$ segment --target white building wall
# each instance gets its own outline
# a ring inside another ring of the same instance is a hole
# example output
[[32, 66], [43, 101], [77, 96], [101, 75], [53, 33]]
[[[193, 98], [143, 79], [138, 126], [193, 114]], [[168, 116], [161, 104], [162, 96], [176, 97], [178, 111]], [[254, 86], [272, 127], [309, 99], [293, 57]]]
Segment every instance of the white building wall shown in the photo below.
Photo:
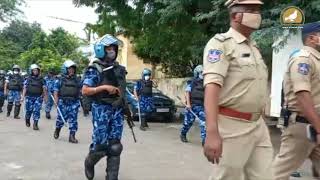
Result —
[[[270, 116], [275, 117], [280, 117], [281, 105], [281, 93], [283, 78], [285, 72], [287, 68], [287, 65], [289, 58], [290, 55], [294, 50], [302, 48], [303, 44], [302, 43], [301, 37], [301, 33], [297, 33], [299, 34], [291, 34], [289, 37], [286, 45], [278, 51], [274, 50], [273, 53], [272, 71], [271, 88], [271, 93], [270, 97], [271, 99], [270, 112]], [[275, 42], [274, 46], [278, 45]]]

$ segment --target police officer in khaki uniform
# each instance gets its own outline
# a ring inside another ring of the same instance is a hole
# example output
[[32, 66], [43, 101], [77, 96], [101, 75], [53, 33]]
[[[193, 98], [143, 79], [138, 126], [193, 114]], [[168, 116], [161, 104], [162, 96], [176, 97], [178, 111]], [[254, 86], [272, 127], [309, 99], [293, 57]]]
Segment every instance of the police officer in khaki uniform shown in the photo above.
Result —
[[207, 129], [207, 135], [204, 148], [204, 153], [208, 160], [216, 165], [210, 179], [213, 180], [273, 180], [272, 175], [271, 168], [273, 156], [273, 150], [268, 130], [264, 121], [261, 117], [265, 104], [267, 96], [267, 81], [268, 77], [267, 68], [257, 47], [255, 42], [250, 39], [250, 35], [260, 27], [261, 21], [260, 7], [263, 3], [259, 0], [230, 0], [225, 3], [229, 10], [231, 27], [228, 32], [221, 34], [216, 34], [207, 44], [205, 48], [203, 61], [204, 67], [205, 105]]
[[[281, 145], [279, 154], [277, 155], [273, 166], [275, 180], [288, 180], [291, 173], [301, 166], [306, 159], [310, 158], [313, 164], [314, 175], [319, 172], [320, 164], [320, 99], [320, 22], [305, 24], [302, 30], [302, 32], [304, 47], [299, 51], [291, 55], [284, 78], [284, 101], [287, 111], [285, 112], [285, 116], [288, 123], [288, 127], [284, 131], [281, 138]], [[316, 132], [315, 136], [317, 140], [313, 142], [307, 138], [307, 126], [311, 123]]]

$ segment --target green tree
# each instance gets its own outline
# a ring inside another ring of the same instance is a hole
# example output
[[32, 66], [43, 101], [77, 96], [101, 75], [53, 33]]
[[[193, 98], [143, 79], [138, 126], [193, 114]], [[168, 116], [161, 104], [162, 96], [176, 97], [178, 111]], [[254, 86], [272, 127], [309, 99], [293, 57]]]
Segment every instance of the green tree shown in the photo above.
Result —
[[8, 40], [16, 44], [16, 46], [18, 46], [24, 50], [28, 50], [30, 45], [31, 44], [35, 34], [43, 32], [42, 31], [40, 24], [36, 23], [33, 23], [31, 24], [27, 22], [19, 20], [15, 20], [11, 22], [8, 27], [5, 27], [1, 32], [1, 36], [7, 40]]
[[6, 21], [11, 19], [17, 14], [21, 12], [18, 8], [19, 5], [23, 5], [21, 4], [25, 1], [21, 0], [0, 0], [0, 21], [6, 22]]
[[31, 64], [37, 64], [41, 67], [43, 72], [47, 72], [51, 68], [57, 70], [55, 71], [59, 71], [60, 69], [61, 64], [63, 60], [61, 56], [58, 54], [50, 50], [51, 49], [33, 48], [35, 49], [28, 50], [21, 54], [20, 59], [20, 63], [19, 63], [24, 69], [28, 69], [29, 68]]
[[7, 40], [0, 36], [0, 69], [11, 69], [13, 64], [19, 63], [18, 62], [17, 55], [21, 53], [23, 50], [18, 46], [16, 46], [16, 44], [12, 42]]
[[47, 35], [41, 28], [40, 24], [36, 23], [30, 23], [18, 20], [14, 20], [0, 32], [0, 61], [1, 59], [0, 68], [3, 69], [11, 69], [13, 64], [20, 64], [23, 69], [28, 69], [31, 64], [35, 63], [40, 65], [45, 73], [50, 68], [56, 69], [54, 70], [59, 71], [64, 60], [69, 59], [75, 60], [80, 66], [80, 68], [84, 68], [88, 61], [78, 49], [82, 45], [86, 43], [66, 31], [61, 27], [53, 30]]
[[20, 54], [29, 49], [30, 43], [31, 45], [35, 34], [43, 32], [41, 29], [40, 25], [36, 23], [32, 23], [32, 24], [22, 21], [18, 20], [14, 20], [6, 27], [2, 30], [0, 32], [0, 59], [1, 61], [0, 68], [7, 69], [11, 69], [12, 65], [17, 63], [20, 62], [19, 59]]
[[[184, 76], [189, 75], [193, 67], [202, 62], [203, 49], [206, 43], [214, 34], [224, 32], [229, 28], [228, 10], [224, 7], [225, 0], [140, 0], [130, 1], [134, 5], [129, 5], [129, 0], [110, 0], [106, 1], [96, 0], [75, 0], [75, 4], [96, 7], [96, 11], [99, 15], [99, 22], [95, 25], [91, 25], [92, 29], [100, 35], [107, 33], [113, 33], [120, 32], [130, 37], [133, 41], [136, 53], [145, 60], [154, 64], [159, 64], [163, 66], [163, 71], [172, 76]], [[307, 22], [318, 21], [320, 14], [320, 0], [298, 0], [294, 1], [288, 0], [279, 0], [275, 1], [264, 1], [262, 13], [264, 19], [261, 30], [258, 31], [252, 36], [257, 42], [268, 65], [270, 66], [272, 57], [272, 44], [277, 37], [284, 35], [279, 20], [281, 12], [284, 8], [292, 5], [300, 7], [305, 13]], [[287, 42], [284, 40], [279, 46], [283, 45]]]
[[86, 66], [84, 65], [88, 62], [85, 57], [82, 56], [81, 52], [78, 51], [78, 49], [83, 42], [78, 38], [64, 30], [63, 28], [59, 27], [59, 28], [52, 30], [50, 34], [48, 35], [42, 31], [35, 33], [27, 51], [23, 52], [20, 56], [20, 63], [23, 67], [27, 69], [31, 64], [35, 63], [40, 65], [43, 71], [43, 72], [47, 72], [49, 69], [53, 69], [59, 73], [61, 66], [66, 59], [70, 59], [75, 61], [79, 66], [80, 70]]
[[59, 27], [59, 28], [52, 30], [47, 39], [49, 44], [50, 44], [51, 48], [53, 48], [52, 50], [56, 51], [62, 56], [67, 57], [75, 51], [80, 46], [80, 42], [79, 38], [78, 38], [64, 30], [63, 28]]

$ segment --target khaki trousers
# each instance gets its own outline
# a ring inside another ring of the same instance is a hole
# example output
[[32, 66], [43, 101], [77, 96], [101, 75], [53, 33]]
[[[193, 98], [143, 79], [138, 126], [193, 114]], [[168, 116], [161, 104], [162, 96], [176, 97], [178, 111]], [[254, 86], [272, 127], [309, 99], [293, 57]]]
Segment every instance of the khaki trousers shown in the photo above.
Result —
[[295, 123], [297, 124], [292, 124], [287, 128], [283, 131], [281, 138], [281, 145], [279, 153], [277, 155], [273, 164], [273, 169], [275, 180], [289, 180], [290, 174], [295, 171], [303, 164], [306, 159], [310, 158], [312, 162], [315, 167], [319, 172], [320, 164], [320, 146], [318, 146], [307, 139], [306, 128], [307, 124], [303, 123]]
[[[260, 122], [249, 131], [244, 134], [238, 135], [233, 137], [227, 136], [227, 139], [222, 132], [221, 134], [223, 141], [223, 150], [222, 157], [219, 164], [214, 166], [213, 174], [208, 180], [273, 180], [271, 171], [273, 156], [273, 150], [268, 129], [264, 121], [259, 119]], [[227, 118], [223, 118], [218, 121], [225, 121], [221, 124], [224, 124], [222, 128], [226, 129], [230, 121], [230, 126], [235, 123], [240, 123], [238, 122], [231, 122], [236, 120], [231, 120]]]

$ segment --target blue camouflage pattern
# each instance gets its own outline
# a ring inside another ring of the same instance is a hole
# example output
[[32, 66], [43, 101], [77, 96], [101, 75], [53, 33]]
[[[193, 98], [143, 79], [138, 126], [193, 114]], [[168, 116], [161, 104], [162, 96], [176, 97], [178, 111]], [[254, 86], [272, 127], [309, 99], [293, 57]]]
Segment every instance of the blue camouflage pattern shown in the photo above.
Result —
[[[183, 125], [181, 129], [181, 133], [182, 135], [186, 135], [192, 126], [196, 118], [194, 115], [198, 116], [199, 119], [200, 135], [202, 142], [204, 142], [206, 137], [206, 132], [205, 115], [204, 106], [198, 105], [191, 105], [191, 109], [185, 108], [184, 115], [184, 120]], [[186, 85], [185, 92], [190, 93], [191, 93], [192, 89], [192, 80], [188, 80]], [[195, 80], [199, 80], [197, 77]]]
[[[108, 144], [110, 140], [121, 140], [122, 137], [124, 116], [122, 108], [118, 108], [114, 109], [111, 104], [98, 104], [93, 101], [92, 106], [92, 122], [93, 126], [92, 141], [90, 148], [91, 151], [95, 151], [98, 144], [99, 145]], [[100, 74], [95, 68], [88, 68], [84, 76], [83, 85], [91, 87], [97, 87], [100, 81], [101, 81]]]
[[56, 78], [47, 76], [43, 79], [45, 79], [45, 83], [47, 91], [48, 99], [48, 100], [45, 107], [45, 112], [47, 113], [51, 112], [52, 108], [54, 104], [54, 102], [51, 95], [53, 95], [54, 89], [55, 79]]
[[[28, 119], [30, 119], [32, 115], [33, 117], [34, 122], [38, 122], [40, 118], [40, 113], [43, 101], [43, 97], [41, 96], [26, 96], [25, 103], [25, 108], [26, 112], [25, 113], [25, 118]], [[23, 84], [24, 84], [24, 88], [28, 88], [29, 81], [30, 80], [26, 79]], [[45, 88], [45, 86], [42, 87]]]
[[[142, 116], [143, 116], [147, 113], [149, 113], [153, 112], [154, 109], [153, 98], [149, 96], [146, 96], [140, 95], [139, 100], [140, 111]], [[140, 81], [139, 81], [135, 84], [134, 89], [138, 92], [142, 89], [142, 85], [141, 85]]]
[[4, 91], [0, 91], [0, 97], [5, 97], [5, 95]]
[[153, 98], [148, 96], [140, 96], [139, 100], [140, 112], [143, 113], [149, 113], [153, 112], [154, 109]]
[[[8, 93], [8, 98], [7, 96], [8, 103], [12, 103], [13, 105], [13, 103], [18, 106], [22, 103], [20, 103], [21, 99], [21, 91], [11, 90], [9, 90]], [[10, 76], [6, 77], [6, 81], [8, 84], [10, 80]], [[24, 83], [22, 82], [21, 82], [22, 84]]]
[[38, 122], [40, 119], [40, 113], [43, 101], [43, 97], [35, 97], [27, 96], [25, 100], [25, 118], [27, 119], [31, 119], [31, 115], [33, 117], [33, 121], [36, 122]]
[[112, 105], [104, 105], [93, 103], [92, 106], [92, 115], [93, 119], [92, 122], [93, 126], [92, 143], [89, 148], [94, 151], [95, 150], [97, 145], [106, 144], [111, 140], [121, 140], [122, 136], [124, 119], [123, 108], [113, 108]]
[[198, 117], [199, 119], [200, 135], [202, 142], [204, 142], [206, 137], [206, 130], [205, 115], [204, 106], [195, 105], [193, 106], [192, 107], [190, 111], [190, 109], [186, 108], [184, 114], [184, 119], [183, 126], [181, 129], [181, 133], [182, 135], [186, 135], [192, 126], [196, 118], [191, 111], [192, 110]]
[[[60, 110], [64, 119], [69, 125], [69, 130], [72, 134], [73, 133], [77, 132], [78, 128], [78, 113], [80, 105], [80, 101], [78, 100], [65, 100], [59, 99], [58, 103], [58, 107]], [[56, 128], [61, 128], [64, 126], [64, 122], [58, 110], [57, 111], [57, 115], [58, 113], [56, 124]]]
[[[78, 128], [78, 120], [77, 122], [78, 117], [78, 113], [80, 105], [80, 97], [76, 97], [78, 98], [72, 100], [60, 99], [59, 97], [58, 103], [58, 107], [60, 110], [64, 119], [69, 125], [69, 127], [70, 133], [74, 133], [77, 132]], [[58, 114], [56, 122], [56, 128], [62, 128], [64, 124], [64, 122], [61, 117], [61, 114], [60, 116], [59, 112], [57, 108], [57, 114]], [[56, 79], [54, 85], [54, 92], [55, 92], [59, 93], [62, 83], [60, 79]]]
[[19, 91], [9, 90], [8, 93], [8, 103], [14, 103], [16, 105], [20, 105], [21, 103], [20, 104], [21, 98], [21, 91]]
[[186, 86], [185, 91], [190, 93], [192, 90], [192, 81], [188, 80], [190, 81], [187, 81], [187, 85]]

